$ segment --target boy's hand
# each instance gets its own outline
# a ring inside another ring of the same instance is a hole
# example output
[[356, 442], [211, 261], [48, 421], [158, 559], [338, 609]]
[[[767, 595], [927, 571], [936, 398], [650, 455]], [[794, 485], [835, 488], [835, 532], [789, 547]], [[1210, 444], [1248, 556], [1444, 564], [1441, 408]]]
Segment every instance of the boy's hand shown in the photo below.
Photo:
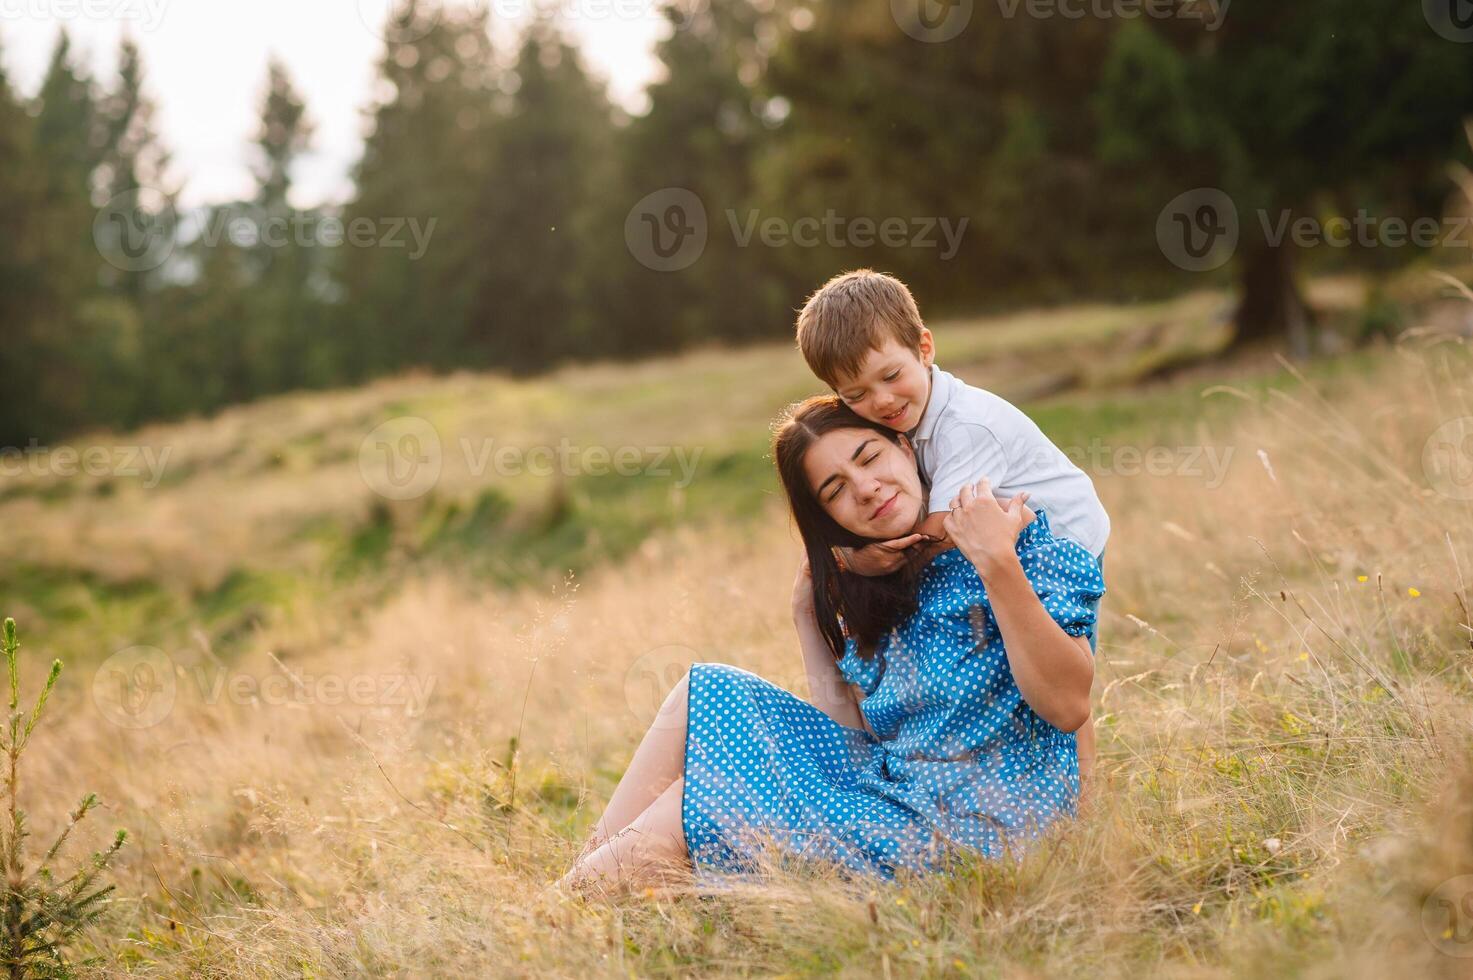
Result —
[[904, 537], [883, 542], [875, 542], [858, 549], [836, 547], [835, 551], [841, 570], [869, 577], [889, 574], [901, 568], [907, 560], [906, 552], [911, 546], [932, 540], [927, 534], [914, 533]]

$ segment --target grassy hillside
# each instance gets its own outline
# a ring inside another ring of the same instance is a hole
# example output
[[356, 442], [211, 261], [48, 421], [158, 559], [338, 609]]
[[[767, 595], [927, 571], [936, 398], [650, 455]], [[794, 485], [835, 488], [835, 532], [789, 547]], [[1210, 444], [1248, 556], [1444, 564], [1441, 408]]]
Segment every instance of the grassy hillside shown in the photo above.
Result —
[[[227, 650], [305, 602], [354, 609], [379, 602], [406, 575], [446, 567], [498, 588], [553, 581], [629, 555], [656, 533], [677, 527], [756, 520], [777, 488], [767, 454], [768, 426], [780, 407], [819, 389], [790, 345], [710, 351], [638, 363], [573, 368], [528, 382], [487, 375], [395, 379], [352, 390], [277, 398], [201, 420], [122, 433], [100, 432], [8, 462], [0, 488], [0, 520], [10, 533], [14, 558], [0, 570], [0, 588], [14, 613], [65, 655], [93, 659], [103, 630], [103, 649], [122, 642], [178, 643], [199, 631]], [[1158, 363], [1216, 347], [1225, 337], [1224, 296], [1204, 293], [1155, 305], [1071, 308], [935, 326], [944, 367], [1028, 405], [1054, 439], [1085, 459], [1096, 439], [1156, 440], [1189, 431], [1207, 409], [1190, 385], [1118, 398]], [[393, 493], [391, 470], [432, 451], [414, 440], [432, 431], [436, 479], [410, 498]], [[1338, 310], [1358, 298], [1355, 284], [1322, 281], [1315, 292], [1322, 307]]]
[[[1462, 489], [1457, 420], [1473, 414], [1470, 356], [1462, 343], [1435, 336], [1317, 364], [1307, 378], [1271, 361], [1126, 388], [1161, 359], [1217, 342], [1219, 297], [1207, 294], [1152, 308], [1078, 309], [936, 328], [945, 367], [1022, 399], [1059, 444], [1080, 451], [1114, 519], [1096, 690], [1102, 785], [1092, 810], [1019, 865], [978, 865], [969, 876], [865, 890], [791, 877], [757, 894], [634, 897], [611, 907], [562, 902], [541, 891], [565, 866], [669, 687], [692, 660], [735, 662], [801, 694], [804, 676], [786, 611], [797, 550], [764, 456], [768, 421], [782, 404], [814, 389], [793, 351], [779, 347], [583, 369], [525, 383], [484, 376], [394, 380], [359, 390], [273, 400], [204, 420], [78, 442], [169, 453], [159, 477], [27, 475], [7, 481], [0, 509], [10, 548], [0, 587], [27, 636], [30, 673], [60, 654], [71, 665], [30, 757], [33, 824], [52, 826], [85, 789], [106, 801], [93, 838], [127, 825], [118, 899], [90, 939], [107, 970], [145, 975], [677, 975], [714, 973], [896, 975], [1177, 974], [1456, 975], [1466, 943], [1423, 930], [1473, 864], [1473, 638], [1465, 576], [1473, 572], [1473, 508]], [[644, 468], [665, 448], [701, 453], [689, 475], [503, 475], [476, 469], [483, 448], [557, 446], [563, 438], [584, 449], [632, 447]], [[395, 448], [440, 466], [424, 494], [398, 501], [374, 432]]]

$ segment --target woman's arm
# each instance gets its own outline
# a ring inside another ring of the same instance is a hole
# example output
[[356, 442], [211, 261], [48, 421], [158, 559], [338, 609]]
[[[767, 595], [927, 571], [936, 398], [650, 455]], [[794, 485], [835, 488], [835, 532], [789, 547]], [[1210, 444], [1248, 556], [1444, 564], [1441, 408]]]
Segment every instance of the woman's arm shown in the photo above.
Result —
[[1024, 699], [1039, 716], [1063, 731], [1076, 731], [1089, 720], [1093, 662], [1087, 638], [1070, 636], [1051, 618], [1023, 570], [1015, 546], [1018, 534], [1033, 519], [1020, 494], [1004, 509], [992, 494], [985, 479], [975, 489], [964, 487], [955, 509], [947, 519], [946, 531], [976, 568], [987, 591], [1013, 676]]
[[799, 569], [793, 592], [793, 618], [800, 642], [810, 694], [809, 701], [840, 725], [858, 729], [868, 729], [850, 686], [845, 680], [819, 628], [814, 608], [812, 578], [806, 558]]
[[1089, 693], [1093, 678], [1093, 665], [1087, 638], [1070, 636], [1054, 621], [1034, 591], [1015, 553], [1005, 556], [984, 556], [981, 564], [973, 559], [987, 591], [1012, 672], [1021, 694], [1037, 714], [1062, 731], [1076, 731], [1088, 721], [1090, 713]]

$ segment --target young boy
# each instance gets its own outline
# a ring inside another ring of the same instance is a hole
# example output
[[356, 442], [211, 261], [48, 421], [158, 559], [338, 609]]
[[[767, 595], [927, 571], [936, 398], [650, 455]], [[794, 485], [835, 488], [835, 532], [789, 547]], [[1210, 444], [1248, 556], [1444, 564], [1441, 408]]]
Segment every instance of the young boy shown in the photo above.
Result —
[[[989, 478], [994, 494], [1006, 498], [1022, 493], [1047, 510], [1052, 529], [1102, 559], [1111, 526], [1090, 479], [1023, 412], [1003, 398], [960, 381], [934, 364], [934, 342], [907, 287], [896, 278], [863, 268], [833, 278], [810, 297], [797, 318], [797, 342], [809, 366], [858, 415], [907, 434], [928, 487], [928, 515], [918, 534], [857, 549], [836, 549], [840, 569], [864, 575], [886, 575], [904, 563], [906, 549], [927, 537], [944, 538], [943, 522], [962, 486]], [[1095, 744], [1092, 722], [1078, 730], [1081, 785], [1087, 790]]]
[[[1047, 509], [1053, 531], [1080, 544], [1098, 559], [1104, 551], [1111, 523], [1089, 477], [1052, 442], [1027, 415], [1000, 396], [966, 384], [934, 364], [934, 342], [907, 287], [894, 277], [864, 269], [836, 276], [809, 298], [797, 320], [797, 342], [811, 369], [859, 416], [908, 434], [929, 489], [928, 517], [920, 532], [934, 538], [944, 537], [942, 522], [962, 487], [987, 477], [997, 495], [1004, 498], [1026, 492], [1032, 502]], [[915, 535], [840, 553], [840, 567], [865, 576], [887, 574], [904, 563], [904, 550], [921, 539]]]

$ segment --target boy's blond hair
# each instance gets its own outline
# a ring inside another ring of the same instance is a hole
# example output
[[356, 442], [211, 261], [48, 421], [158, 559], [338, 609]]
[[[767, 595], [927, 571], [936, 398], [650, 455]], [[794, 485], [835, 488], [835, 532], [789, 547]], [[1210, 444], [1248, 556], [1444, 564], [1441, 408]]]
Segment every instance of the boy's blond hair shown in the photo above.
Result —
[[814, 374], [833, 388], [840, 378], [857, 374], [868, 352], [879, 348], [888, 336], [918, 353], [923, 325], [915, 300], [907, 287], [895, 277], [868, 269], [860, 269], [841, 274], [828, 281], [809, 298], [798, 316], [796, 329], [798, 346]]

